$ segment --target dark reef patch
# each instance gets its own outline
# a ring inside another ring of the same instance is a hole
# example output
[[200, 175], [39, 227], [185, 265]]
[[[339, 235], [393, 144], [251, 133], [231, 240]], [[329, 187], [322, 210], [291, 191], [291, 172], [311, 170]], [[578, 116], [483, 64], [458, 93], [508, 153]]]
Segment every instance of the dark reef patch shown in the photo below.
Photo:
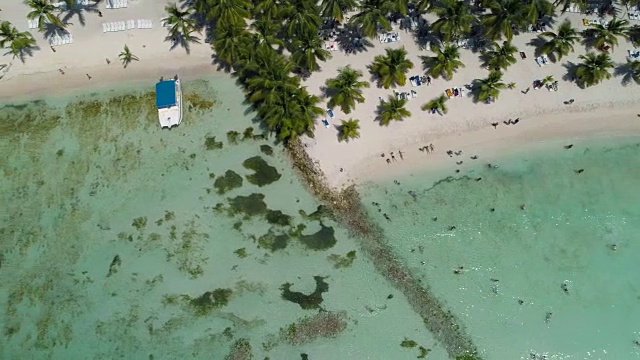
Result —
[[275, 210], [267, 209], [267, 213], [266, 213], [265, 217], [268, 223], [275, 225], [284, 226], [290, 226], [292, 220], [291, 216], [288, 215], [279, 210]]
[[322, 221], [325, 219], [335, 220], [334, 212], [331, 208], [325, 205], [319, 205], [316, 210], [312, 213], [308, 214], [303, 210], [299, 210], [299, 213], [305, 220]]
[[240, 187], [243, 185], [243, 181], [242, 177], [238, 174], [231, 170], [227, 170], [224, 175], [218, 177], [214, 182], [214, 186], [216, 189], [218, 194], [223, 194], [227, 192]]
[[270, 156], [274, 155], [273, 154], [273, 148], [270, 146], [265, 144], [260, 146], [260, 151], [264, 154]]
[[229, 203], [229, 207], [228, 211], [231, 216], [233, 216], [241, 213], [248, 217], [265, 214], [267, 210], [267, 205], [264, 201], [265, 195], [260, 193], [254, 193], [247, 196], [237, 196], [233, 198], [228, 199]]
[[355, 259], [356, 259], [356, 252], [357, 251], [353, 250], [348, 252], [345, 256], [342, 256], [338, 254], [332, 254], [327, 257], [328, 260], [334, 263], [334, 268], [338, 269], [339, 268], [343, 268], [350, 267]]
[[262, 235], [258, 238], [258, 246], [261, 248], [267, 249], [273, 252], [280, 250], [285, 249], [288, 244], [290, 240], [290, 236], [287, 234], [279, 234], [275, 232], [270, 228], [266, 234]]
[[204, 315], [208, 314], [211, 310], [225, 306], [228, 304], [229, 300], [233, 293], [232, 289], [219, 288], [212, 291], [208, 291], [199, 296], [195, 298], [191, 298], [187, 295], [184, 296], [185, 299], [189, 301], [189, 304], [194, 310], [198, 315]]
[[301, 235], [299, 239], [308, 249], [315, 250], [324, 250], [328, 249], [332, 247], [337, 243], [337, 239], [335, 237], [335, 231], [333, 227], [326, 226], [322, 223], [320, 223], [321, 229], [315, 233], [310, 235]]
[[280, 290], [282, 291], [281, 295], [284, 300], [296, 303], [303, 309], [307, 310], [312, 309], [321, 309], [320, 304], [323, 302], [322, 293], [329, 291], [329, 285], [323, 280], [326, 278], [319, 276], [314, 276], [314, 278], [316, 285], [315, 291], [308, 295], [303, 293], [290, 290], [292, 283], [286, 283], [281, 286]]
[[276, 168], [269, 165], [264, 159], [259, 156], [255, 156], [248, 159], [243, 162], [243, 166], [246, 168], [254, 171], [254, 174], [248, 175], [246, 177], [249, 182], [256, 185], [261, 187], [272, 183], [279, 180], [281, 177]]
[[213, 150], [222, 149], [223, 147], [223, 143], [221, 142], [216, 141], [216, 137], [214, 135], [213, 137], [207, 136], [206, 138], [205, 136], [205, 141], [204, 145], [207, 150]]

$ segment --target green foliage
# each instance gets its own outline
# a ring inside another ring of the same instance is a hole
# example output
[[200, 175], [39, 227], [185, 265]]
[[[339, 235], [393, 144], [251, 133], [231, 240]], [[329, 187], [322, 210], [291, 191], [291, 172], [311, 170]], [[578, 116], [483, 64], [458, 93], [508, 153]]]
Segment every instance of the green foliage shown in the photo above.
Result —
[[343, 119], [339, 128], [339, 141], [349, 141], [349, 139], [358, 138], [360, 137], [359, 128], [360, 130], [359, 120], [350, 119], [346, 121]]
[[291, 216], [288, 215], [279, 210], [275, 210], [267, 209], [267, 213], [266, 213], [265, 217], [268, 223], [275, 225], [284, 226], [290, 226], [292, 220]]
[[381, 102], [378, 112], [378, 119], [381, 125], [387, 126], [391, 121], [401, 121], [405, 118], [411, 116], [411, 112], [410, 112], [404, 107], [408, 101], [406, 99], [402, 99], [395, 96], [390, 95], [387, 101]]
[[430, 49], [437, 55], [431, 57], [427, 56], [421, 56], [422, 63], [427, 74], [435, 78], [442, 77], [448, 80], [452, 79], [454, 72], [457, 72], [458, 68], [464, 67], [464, 64], [459, 59], [460, 56], [458, 47], [451, 45], [445, 45], [443, 48], [434, 46]]
[[553, 57], [558, 60], [561, 60], [563, 56], [565, 56], [574, 51], [573, 44], [579, 40], [578, 34], [575, 28], [571, 27], [571, 22], [567, 19], [565, 19], [558, 28], [556, 33], [550, 31], [544, 32], [540, 36], [550, 39], [540, 47], [541, 52]]
[[459, 39], [460, 37], [469, 33], [476, 19], [472, 13], [470, 5], [466, 2], [454, 0], [444, 0], [436, 2], [432, 8], [428, 11], [434, 14], [439, 18], [432, 24], [431, 29], [438, 32], [443, 40], [447, 42]]
[[229, 207], [228, 210], [230, 215], [234, 215], [242, 213], [247, 217], [265, 214], [267, 210], [267, 206], [263, 199], [265, 198], [264, 194], [253, 193], [253, 194], [246, 196], [237, 196], [233, 198], [228, 199], [229, 203]]
[[424, 346], [420, 346], [418, 347], [419, 353], [420, 354], [416, 357], [419, 359], [421, 359], [426, 358], [426, 357], [431, 350], [431, 349], [423, 347]]
[[133, 61], [139, 61], [139, 58], [132, 53], [129, 48], [128, 45], [125, 45], [122, 52], [119, 55], [120, 60], [125, 68]]
[[199, 296], [195, 298], [185, 297], [189, 301], [189, 305], [193, 308], [197, 315], [206, 315], [210, 313], [213, 309], [219, 308], [227, 305], [233, 293], [232, 289], [219, 288], [212, 291], [208, 291]]
[[357, 251], [353, 250], [348, 252], [345, 256], [342, 256], [338, 254], [332, 254], [327, 257], [328, 260], [334, 263], [334, 268], [338, 269], [341, 268], [346, 268], [351, 266], [353, 262], [356, 258], [356, 252]]
[[161, 20], [167, 26], [169, 26], [167, 40], [172, 41], [172, 48], [181, 45], [187, 53], [190, 53], [190, 45], [192, 42], [199, 43], [201, 39], [191, 34], [196, 31], [196, 24], [192, 9], [188, 7], [183, 10], [173, 3], [166, 6], [165, 10], [168, 16]]
[[27, 14], [27, 18], [31, 20], [38, 19], [38, 28], [40, 31], [44, 31], [46, 27], [46, 24], [51, 24], [55, 26], [60, 28], [64, 28], [65, 24], [53, 13], [59, 10], [48, 0], [25, 0], [26, 4], [31, 8], [31, 11]]
[[583, 87], [590, 87], [598, 84], [604, 80], [612, 77], [610, 70], [614, 68], [614, 64], [611, 59], [608, 53], [601, 53], [597, 54], [590, 52], [579, 57], [583, 62], [577, 66], [575, 73], [578, 84]]
[[218, 142], [215, 140], [215, 136], [212, 137], [208, 136], [206, 137], [205, 138], [205, 148], [208, 150], [212, 150], [221, 149], [223, 148], [223, 144], [222, 142]]
[[378, 28], [381, 28], [387, 31], [391, 30], [391, 25], [387, 17], [393, 10], [394, 6], [393, 2], [385, 0], [362, 0], [359, 4], [358, 12], [349, 19], [349, 23], [359, 27], [362, 34], [370, 38], [375, 38], [378, 33]]
[[238, 139], [239, 135], [241, 134], [235, 131], [228, 131], [227, 134], [227, 141], [231, 144], [236, 144], [238, 143]]
[[510, 41], [504, 41], [501, 46], [495, 42], [492, 45], [492, 49], [487, 51], [483, 52], [483, 58], [485, 66], [492, 70], [499, 70], [501, 69], [506, 70], [510, 66], [516, 63], [518, 61], [514, 55], [519, 51], [516, 47], [512, 45]]
[[258, 239], [258, 244], [260, 248], [267, 249], [272, 252], [286, 248], [290, 240], [290, 236], [287, 234], [278, 234], [274, 232], [271, 228], [266, 234], [261, 235]]
[[486, 101], [491, 98], [494, 102], [498, 97], [501, 89], [506, 88], [506, 84], [502, 82], [502, 78], [503, 74], [499, 71], [491, 71], [487, 78], [478, 80], [478, 84], [474, 90], [474, 94], [476, 98], [476, 101]]
[[441, 115], [445, 115], [448, 111], [448, 107], [447, 109], [446, 103], [449, 99], [448, 97], [443, 94], [440, 95], [440, 96], [431, 100], [422, 106], [422, 110], [426, 110], [427, 111], [432, 109], [436, 109], [436, 111]]
[[417, 343], [413, 340], [411, 340], [406, 338], [401, 342], [400, 346], [406, 348], [413, 348], [417, 346]]
[[246, 248], [243, 247], [243, 248], [236, 249], [234, 252], [234, 254], [240, 258], [246, 258], [247, 256]]
[[606, 46], [610, 46], [612, 50], [618, 45], [618, 37], [622, 37], [626, 36], [630, 29], [628, 25], [629, 21], [625, 19], [618, 19], [614, 18], [605, 25], [599, 24], [590, 25], [593, 27], [585, 31], [585, 35], [587, 36], [587, 41], [591, 41], [596, 48], [603, 51]]
[[265, 144], [260, 146], [260, 151], [264, 154], [270, 156], [274, 155], [273, 154], [273, 148], [270, 146]]
[[31, 55], [32, 50], [36, 48], [37, 44], [36, 40], [33, 37], [30, 32], [21, 32], [8, 21], [2, 21], [0, 24], [0, 47], [4, 48], [8, 48], [10, 53], [12, 54], [14, 58], [19, 58], [23, 63], [25, 60], [25, 55]]
[[255, 156], [244, 161], [242, 165], [246, 168], [254, 171], [254, 174], [248, 175], [246, 177], [249, 182], [253, 184], [257, 185], [261, 187], [272, 183], [279, 180], [281, 176], [278, 172], [276, 168], [269, 165], [263, 158], [259, 156]]
[[339, 69], [338, 77], [327, 79], [325, 83], [326, 87], [325, 92], [329, 98], [328, 107], [333, 108], [339, 106], [344, 113], [349, 114], [356, 104], [355, 102], [362, 103], [366, 100], [362, 94], [362, 89], [370, 86], [369, 82], [359, 80], [362, 76], [362, 72], [351, 68], [350, 66], [346, 66], [346, 67]]
[[141, 230], [146, 227], [147, 221], [147, 217], [137, 217], [139, 218], [135, 218], [132, 222], [132, 226], [139, 230]]
[[214, 186], [217, 190], [217, 194], [223, 194], [229, 191], [240, 187], [243, 185], [243, 181], [242, 177], [238, 174], [231, 170], [227, 170], [223, 176], [219, 176], [214, 182]]
[[488, 37], [494, 40], [498, 40], [504, 36], [510, 42], [513, 37], [513, 29], [521, 29], [528, 25], [528, 10], [521, 0], [487, 0], [487, 6], [490, 12], [481, 16], [481, 23]]
[[406, 83], [406, 75], [408, 71], [414, 67], [414, 64], [406, 58], [408, 54], [404, 47], [400, 48], [394, 49], [389, 48], [385, 49], [385, 55], [379, 55], [375, 57], [373, 62], [369, 67], [372, 74], [374, 74], [378, 79], [380, 85], [387, 89], [395, 85], [404, 86]]
[[618, 66], [615, 71], [616, 75], [620, 75], [623, 76], [622, 80], [622, 84], [626, 86], [633, 81], [640, 86], [640, 60], [627, 60], [627, 62]]

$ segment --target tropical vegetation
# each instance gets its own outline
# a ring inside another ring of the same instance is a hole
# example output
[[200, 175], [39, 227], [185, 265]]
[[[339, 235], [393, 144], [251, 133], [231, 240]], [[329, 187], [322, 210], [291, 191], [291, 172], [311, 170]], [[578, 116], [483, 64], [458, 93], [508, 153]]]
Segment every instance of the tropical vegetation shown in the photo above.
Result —
[[378, 119], [381, 125], [388, 126], [391, 121], [401, 121], [406, 118], [411, 116], [411, 112], [406, 109], [405, 107], [407, 100], [394, 95], [390, 95], [386, 101], [381, 101], [378, 111]]
[[627, 85], [633, 81], [640, 86], [640, 60], [628, 60], [627, 63], [623, 64], [619, 66], [615, 69], [615, 74], [623, 76], [622, 81], [622, 85]]
[[447, 113], [448, 112], [448, 108], [446, 104], [446, 103], [449, 99], [448, 97], [443, 94], [441, 94], [441, 95], [433, 99], [426, 103], [422, 106], [422, 110], [428, 111], [430, 110], [434, 110], [440, 114], [441, 116]]
[[387, 89], [393, 86], [398, 85], [402, 86], [406, 84], [406, 75], [408, 71], [414, 67], [414, 65], [411, 61], [407, 59], [407, 52], [404, 47], [395, 49], [389, 48], [385, 49], [385, 55], [379, 55], [375, 57], [373, 62], [370, 66], [370, 70], [377, 78], [380, 85]]
[[26, 55], [31, 55], [32, 51], [37, 48], [36, 41], [33, 37], [30, 32], [21, 32], [8, 21], [2, 21], [0, 24], [0, 47], [9, 50], [8, 53], [12, 54], [14, 58], [18, 58], [24, 63]]
[[133, 61], [138, 61], [139, 59], [138, 57], [131, 52], [128, 46], [129, 45], [125, 45], [122, 52], [119, 54], [119, 58], [125, 68]]
[[578, 56], [583, 61], [576, 67], [575, 72], [576, 78], [579, 85], [585, 87], [590, 87], [598, 84], [604, 80], [612, 77], [610, 70], [614, 68], [614, 65], [608, 53], [599, 53], [589, 52], [588, 54]]
[[339, 69], [338, 77], [327, 79], [325, 83], [326, 87], [325, 92], [329, 98], [328, 105], [329, 108], [333, 108], [339, 106], [344, 113], [348, 114], [355, 107], [356, 103], [362, 103], [366, 100], [362, 94], [362, 89], [370, 86], [369, 82], [361, 81], [362, 72], [353, 69], [349, 66]]
[[448, 80], [452, 79], [454, 72], [456, 72], [458, 68], [464, 67], [464, 64], [459, 59], [460, 56], [458, 47], [453, 45], [446, 45], [442, 48], [434, 46], [431, 50], [435, 53], [435, 56], [421, 56], [423, 66], [427, 74], [435, 78], [442, 77]]
[[552, 57], [556, 60], [561, 60], [563, 56], [565, 56], [574, 51], [573, 44], [579, 40], [578, 32], [571, 25], [570, 20], [566, 19], [558, 26], [557, 32], [547, 31], [540, 34], [544, 38], [549, 38], [549, 40], [542, 45], [540, 49], [542, 53], [546, 54]]
[[339, 127], [339, 140], [342, 141], [347, 141], [347, 142], [351, 139], [360, 138], [359, 128], [360, 130], [359, 120], [350, 119], [348, 120], [342, 120], [341, 124]]
[[492, 70], [506, 70], [510, 66], [517, 62], [515, 55], [519, 50], [509, 41], [504, 41], [501, 45], [496, 42], [492, 43], [492, 48], [483, 52], [483, 58], [485, 66]]
[[32, 10], [27, 14], [27, 18], [31, 20], [37, 19], [38, 23], [38, 27], [40, 31], [44, 31], [47, 23], [48, 23], [53, 25], [57, 27], [64, 28], [65, 24], [60, 20], [58, 16], [53, 13], [57, 11], [57, 8], [48, 0], [27, 0], [26, 3]]
[[585, 32], [586, 36], [585, 42], [589, 45], [593, 45], [597, 49], [605, 52], [608, 46], [613, 50], [613, 48], [618, 45], [618, 37], [624, 37], [629, 33], [628, 20], [613, 18], [610, 22], [604, 25], [602, 24], [591, 25], [593, 26]]
[[490, 72], [487, 78], [477, 80], [476, 85], [474, 89], [474, 93], [476, 101], [491, 102], [495, 101], [498, 97], [500, 93], [500, 90], [505, 89], [507, 86], [502, 80], [503, 73], [495, 70]]
[[196, 31], [196, 23], [192, 12], [188, 7], [186, 10], [182, 10], [174, 3], [165, 6], [165, 10], [168, 15], [162, 21], [169, 26], [167, 40], [171, 40], [173, 49], [180, 44], [188, 54], [190, 51], [190, 44], [193, 42], [199, 43], [199, 38], [191, 34]]
[[476, 21], [476, 17], [472, 13], [470, 5], [464, 1], [452, 0], [444, 0], [436, 2], [432, 8], [428, 11], [434, 14], [439, 18], [431, 26], [431, 30], [438, 32], [444, 41], [456, 41], [470, 32], [473, 25]]

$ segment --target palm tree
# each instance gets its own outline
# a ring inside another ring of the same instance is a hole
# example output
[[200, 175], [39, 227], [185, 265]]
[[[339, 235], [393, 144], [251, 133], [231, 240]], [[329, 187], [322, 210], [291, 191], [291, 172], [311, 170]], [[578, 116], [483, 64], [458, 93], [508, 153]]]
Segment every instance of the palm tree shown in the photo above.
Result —
[[545, 77], [544, 77], [541, 82], [542, 82], [542, 85], [549, 83], [553, 83], [555, 80], [553, 76], [554, 75], [549, 75]]
[[349, 65], [340, 69], [337, 77], [328, 79], [325, 82], [326, 88], [325, 92], [330, 99], [327, 105], [330, 109], [339, 106], [344, 113], [349, 114], [355, 106], [357, 102], [362, 103], [366, 100], [362, 94], [362, 88], [369, 88], [370, 86], [369, 82], [359, 80], [362, 76], [362, 72], [352, 69]]
[[378, 118], [381, 125], [387, 126], [392, 120], [397, 121], [401, 121], [405, 118], [411, 116], [411, 112], [404, 108], [407, 102], [407, 99], [402, 99], [392, 95], [390, 95], [387, 101], [381, 101], [378, 112]]
[[61, 28], [65, 28], [65, 24], [53, 13], [58, 9], [48, 1], [50, 0], [26, 0], [25, 3], [33, 10], [27, 14], [27, 18], [32, 20], [34, 19], [38, 19], [38, 27], [40, 31], [44, 31], [46, 23], [49, 23], [53, 25]]
[[233, 24], [244, 25], [245, 19], [250, 18], [250, 10], [253, 6], [251, 2], [246, 0], [218, 0], [207, 2], [208, 8], [207, 18], [217, 24], [225, 23], [226, 24]]
[[588, 6], [587, 1], [588, 0], [556, 0], [554, 3], [555, 6], [560, 6], [561, 8], [561, 13], [564, 14], [568, 9], [571, 5], [577, 5], [581, 12], [582, 12], [586, 11]]
[[575, 74], [579, 85], [588, 87], [596, 85], [603, 81], [603, 80], [611, 78], [610, 69], [614, 68], [614, 65], [608, 53], [601, 53], [597, 54], [593, 52], [588, 52], [587, 54], [578, 56], [583, 62], [576, 67]]
[[472, 15], [470, 6], [466, 2], [455, 0], [444, 0], [436, 3], [429, 11], [434, 14], [439, 18], [431, 25], [431, 29], [440, 33], [444, 41], [457, 41], [461, 36], [470, 32], [472, 26], [476, 19], [474, 15]]
[[300, 82], [299, 78], [290, 76], [294, 66], [291, 61], [281, 54], [277, 53], [274, 49], [267, 46], [260, 46], [256, 51], [255, 55], [251, 62], [247, 62], [244, 66], [247, 74], [246, 85], [246, 89], [248, 93], [248, 100], [252, 103], [258, 103], [275, 104], [280, 97], [294, 94], [299, 87]]
[[492, 49], [484, 52], [483, 55], [485, 66], [493, 70], [499, 70], [501, 69], [506, 70], [510, 66], [516, 63], [518, 61], [514, 55], [518, 52], [518, 49], [508, 41], [504, 41], [501, 47], [496, 41], [492, 45]]
[[443, 94], [431, 100], [422, 106], [422, 110], [430, 110], [434, 109], [442, 116], [448, 112], [448, 107], [447, 109], [446, 103], [449, 99], [448, 97]]
[[555, 14], [555, 6], [548, 0], [526, 0], [526, 4], [528, 8], [528, 12], [527, 16], [530, 23], [535, 24], [541, 18], [546, 16], [552, 18]]
[[33, 37], [30, 32], [21, 32], [8, 21], [2, 21], [0, 24], [0, 47], [9, 49], [8, 53], [12, 54], [14, 58], [19, 58], [23, 63], [25, 60], [25, 55], [31, 55], [32, 50], [36, 48], [36, 41]]
[[592, 41], [595, 47], [600, 50], [604, 50], [606, 46], [610, 46], [612, 50], [618, 43], [617, 37], [623, 37], [628, 33], [629, 29], [628, 25], [630, 21], [623, 19], [619, 19], [613, 18], [608, 24], [604, 25], [598, 24], [592, 25], [593, 27], [585, 32], [588, 37], [586, 41]]
[[485, 30], [488, 37], [495, 40], [499, 39], [503, 36], [510, 41], [513, 37], [513, 30], [521, 29], [528, 23], [527, 12], [527, 8], [521, 0], [488, 0], [488, 6], [490, 13], [481, 16], [481, 23]]
[[195, 22], [190, 10], [183, 11], [179, 9], [175, 3], [165, 6], [165, 10], [169, 16], [161, 20], [166, 24], [171, 26], [167, 38], [173, 42], [172, 47], [173, 48], [180, 44], [185, 49], [187, 53], [190, 53], [190, 43], [193, 42], [199, 43], [199, 38], [190, 34], [196, 30]]
[[375, 38], [378, 33], [378, 28], [380, 27], [387, 31], [391, 30], [391, 25], [387, 17], [393, 9], [393, 3], [387, 0], [362, 0], [359, 7], [359, 12], [350, 18], [349, 22], [354, 25], [360, 26], [363, 35], [370, 38]]
[[215, 51], [217, 58], [229, 66], [237, 65], [243, 57], [242, 55], [244, 51], [252, 50], [247, 46], [249, 34], [242, 25], [226, 23], [220, 23], [216, 28], [216, 34], [215, 39], [213, 42], [213, 48]]
[[640, 60], [627, 60], [627, 63], [621, 65], [616, 68], [615, 73], [617, 75], [623, 75], [622, 84], [626, 86], [633, 80], [636, 84], [640, 85]]
[[305, 32], [295, 38], [292, 43], [291, 60], [303, 73], [308, 73], [321, 70], [317, 60], [325, 61], [331, 57], [331, 53], [324, 48], [324, 41], [315, 33]]
[[373, 74], [378, 77], [380, 83], [384, 88], [388, 88], [397, 84], [402, 86], [406, 84], [406, 73], [415, 66], [411, 61], [406, 58], [407, 52], [403, 46], [402, 48], [392, 49], [389, 48], [385, 49], [386, 55], [379, 55], [375, 57], [373, 62], [370, 66], [370, 69]]
[[431, 57], [425, 56], [421, 56], [423, 66], [426, 70], [426, 73], [435, 78], [442, 77], [448, 80], [451, 80], [454, 72], [456, 72], [458, 68], [465, 66], [459, 59], [460, 56], [458, 47], [451, 45], [445, 45], [442, 49], [434, 46], [431, 50], [437, 54]]
[[558, 28], [556, 33], [549, 31], [542, 33], [540, 36], [550, 38], [546, 43], [541, 46], [541, 52], [554, 57], [555, 59], [560, 60], [566, 55], [574, 51], [573, 44], [579, 40], [577, 31], [571, 26], [571, 22], [567, 19], [565, 19]]
[[322, 0], [321, 5], [321, 15], [326, 18], [331, 18], [339, 22], [343, 22], [344, 18], [344, 13], [348, 10], [355, 8], [356, 4], [356, 0]]
[[506, 88], [506, 84], [502, 82], [502, 78], [503, 74], [499, 71], [491, 71], [486, 79], [479, 79], [477, 83], [475, 94], [477, 100], [487, 102], [485, 101], [491, 100], [495, 101], [498, 97], [501, 89]]
[[125, 69], [132, 61], [139, 61], [139, 58], [132, 53], [127, 45], [125, 45], [123, 50], [119, 55], [119, 57]]
[[280, 47], [284, 47], [284, 42], [276, 36], [278, 32], [281, 28], [281, 24], [277, 23], [270, 18], [266, 16], [259, 16], [251, 25], [250, 27], [258, 37], [263, 42], [269, 46], [273, 47], [275, 46]]
[[86, 23], [85, 13], [90, 12], [96, 13], [100, 10], [97, 9], [97, 3], [86, 4], [81, 4], [76, 0], [64, 0], [64, 12], [66, 12], [65, 16], [63, 17], [61, 21], [63, 24], [67, 24], [70, 19], [75, 15], [77, 15], [79, 23], [85, 27]]
[[349, 120], [342, 120], [341, 124], [339, 128], [339, 141], [348, 141], [353, 138], [360, 138], [359, 128], [360, 130], [359, 120], [355, 120], [350, 118]]
[[285, 18], [286, 33], [291, 41], [292, 40], [305, 35], [313, 35], [317, 36], [322, 20], [318, 14], [321, 13], [315, 0], [296, 0], [287, 2], [287, 6], [283, 7], [282, 14]]

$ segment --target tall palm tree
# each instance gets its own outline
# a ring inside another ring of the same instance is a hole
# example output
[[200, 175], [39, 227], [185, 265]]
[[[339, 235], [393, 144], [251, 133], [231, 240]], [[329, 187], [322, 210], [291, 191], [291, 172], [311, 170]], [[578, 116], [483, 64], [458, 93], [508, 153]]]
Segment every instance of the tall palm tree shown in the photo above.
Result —
[[195, 21], [189, 8], [184, 11], [179, 9], [175, 3], [173, 3], [166, 6], [165, 10], [168, 16], [162, 20], [165, 24], [170, 25], [168, 32], [167, 40], [173, 41], [172, 48], [180, 45], [185, 48], [186, 52], [190, 54], [190, 43], [193, 42], [199, 43], [200, 42], [198, 37], [191, 35], [195, 30], [196, 26]]
[[375, 38], [378, 33], [378, 28], [382, 28], [387, 31], [391, 30], [391, 25], [387, 17], [393, 9], [393, 3], [387, 0], [362, 0], [359, 6], [359, 12], [351, 17], [349, 21], [351, 24], [359, 26], [363, 35], [370, 38]]
[[541, 46], [541, 51], [547, 55], [551, 55], [558, 60], [562, 60], [562, 57], [574, 51], [573, 44], [580, 39], [577, 32], [571, 25], [570, 19], [565, 19], [560, 25], [557, 30], [557, 34], [551, 31], [544, 32], [540, 35], [549, 39], [546, 43]]
[[553, 18], [555, 14], [555, 5], [548, 0], [525, 0], [526, 5], [528, 9], [527, 17], [530, 23], [534, 24], [542, 17], [548, 17]]
[[242, 25], [230, 23], [220, 23], [216, 28], [216, 35], [212, 45], [218, 59], [230, 66], [238, 64], [242, 58], [243, 52], [247, 50], [247, 45], [249, 37], [248, 33]]
[[246, 87], [248, 94], [248, 100], [252, 103], [260, 103], [273, 104], [281, 96], [287, 96], [294, 93], [299, 88], [300, 82], [299, 78], [290, 75], [295, 66], [291, 61], [268, 46], [262, 46], [257, 49], [254, 59], [243, 66], [247, 68], [248, 77], [246, 80]]
[[579, 85], [588, 87], [596, 85], [603, 81], [603, 80], [611, 78], [611, 74], [609, 70], [614, 68], [614, 65], [608, 53], [601, 53], [597, 54], [593, 52], [588, 52], [587, 54], [578, 56], [583, 62], [576, 67], [575, 74]]
[[577, 5], [581, 12], [583, 12], [587, 10], [588, 5], [587, 0], [556, 0], [554, 3], [555, 6], [557, 6], [561, 7], [561, 13], [563, 14], [568, 10], [571, 5]]
[[640, 60], [627, 60], [628, 63], [622, 64], [615, 69], [615, 74], [619, 76], [623, 76], [622, 84], [626, 86], [633, 80], [636, 84], [640, 85]]
[[282, 15], [284, 6], [282, 0], [254, 0], [255, 5], [253, 9], [253, 18], [256, 19], [265, 18], [272, 21], [276, 22], [281, 19], [282, 19]]
[[387, 101], [382, 101], [379, 106], [378, 114], [378, 118], [381, 125], [387, 126], [391, 121], [401, 121], [405, 118], [411, 116], [411, 112], [404, 107], [408, 101], [406, 99], [402, 99], [392, 95], [390, 95]]
[[496, 41], [492, 45], [492, 49], [484, 52], [483, 53], [484, 62], [487, 67], [493, 70], [499, 70], [501, 69], [506, 70], [510, 66], [516, 63], [518, 61], [514, 55], [518, 52], [518, 48], [513, 45], [510, 41], [504, 41], [501, 47]]
[[38, 28], [41, 32], [45, 29], [45, 25], [48, 23], [61, 28], [65, 28], [65, 24], [53, 13], [58, 9], [53, 5], [51, 4], [49, 0], [26, 0], [25, 2], [32, 10], [27, 14], [27, 18], [31, 20], [36, 19], [38, 20]]
[[253, 6], [251, 2], [247, 0], [217, 0], [215, 1], [208, 2], [208, 12], [206, 17], [211, 21], [213, 21], [217, 24], [225, 23], [226, 24], [235, 24], [244, 25], [245, 19], [250, 18], [250, 10]]
[[304, 33], [295, 38], [292, 43], [291, 59], [298, 69], [305, 73], [321, 70], [317, 60], [324, 61], [331, 58], [331, 53], [324, 48], [324, 41], [315, 33], [304, 32]]
[[326, 18], [331, 18], [339, 22], [343, 22], [344, 18], [344, 13], [348, 10], [352, 9], [356, 7], [356, 0], [322, 0], [321, 5], [321, 15]]
[[281, 24], [277, 23], [272, 19], [266, 16], [260, 16], [251, 24], [251, 28], [261, 41], [270, 46], [275, 47], [283, 47], [284, 43], [281, 39], [277, 37], [277, 33], [281, 28]]
[[331, 108], [339, 106], [344, 113], [349, 114], [355, 106], [357, 102], [362, 103], [366, 100], [362, 94], [362, 88], [369, 88], [370, 86], [369, 82], [359, 80], [362, 76], [362, 72], [354, 69], [347, 65], [346, 67], [339, 69], [338, 77], [327, 79], [325, 83], [326, 87], [325, 92], [330, 99], [328, 103], [328, 107]]
[[63, 17], [61, 21], [63, 24], [67, 24], [68, 22], [74, 15], [78, 17], [78, 21], [82, 26], [86, 26], [86, 20], [85, 13], [93, 12], [98, 14], [97, 3], [84, 4], [80, 4], [77, 0], [64, 0], [64, 12], [66, 13]]
[[378, 77], [380, 84], [386, 88], [396, 85], [400, 85], [402, 86], [406, 84], [406, 73], [415, 66], [411, 61], [407, 59], [407, 52], [403, 46], [402, 48], [392, 49], [389, 48], [385, 49], [386, 55], [379, 55], [375, 57], [373, 62], [370, 66], [370, 69], [373, 74]]
[[425, 56], [421, 56], [422, 62], [427, 74], [435, 78], [442, 77], [448, 80], [451, 80], [454, 72], [456, 72], [458, 68], [465, 66], [459, 59], [460, 56], [458, 47], [453, 45], [446, 45], [442, 48], [433, 46], [431, 50], [437, 54], [431, 57]]
[[139, 58], [132, 53], [127, 45], [125, 45], [123, 50], [119, 55], [119, 57], [125, 69], [132, 61], [139, 61]]
[[473, 24], [476, 20], [476, 16], [472, 15], [470, 5], [465, 2], [456, 0], [441, 0], [428, 10], [439, 18], [431, 26], [432, 30], [436, 31], [441, 34], [444, 41], [457, 41], [461, 36], [469, 33]]
[[608, 24], [604, 25], [598, 24], [592, 25], [592, 28], [586, 31], [587, 41], [591, 41], [596, 48], [600, 50], [605, 50], [606, 46], [610, 46], [613, 52], [613, 48], [618, 45], [618, 37], [622, 37], [626, 36], [629, 30], [629, 20], [613, 18]]
[[503, 74], [499, 71], [491, 71], [487, 78], [478, 80], [475, 92], [476, 99], [482, 101], [493, 100], [495, 101], [498, 97], [501, 90], [508, 86], [502, 81]]
[[360, 137], [359, 128], [360, 130], [359, 120], [355, 120], [351, 118], [348, 120], [342, 120], [341, 124], [339, 128], [339, 140], [342, 141], [347, 141], [347, 142], [351, 139]]
[[434, 109], [442, 116], [448, 112], [448, 106], [447, 108], [446, 103], [449, 99], [448, 97], [443, 94], [441, 94], [441, 95], [433, 99], [426, 103], [422, 106], [422, 110], [429, 110]]
[[322, 23], [322, 18], [317, 14], [321, 13], [315, 0], [286, 0], [287, 5], [282, 10], [282, 14], [286, 20], [285, 25], [286, 33], [291, 41], [299, 37], [307, 35], [313, 35], [317, 36], [320, 27]]
[[0, 24], [0, 47], [9, 49], [8, 53], [12, 54], [14, 58], [19, 58], [23, 63], [25, 60], [25, 55], [31, 55], [31, 51], [36, 48], [36, 41], [33, 37], [30, 32], [21, 32], [8, 21], [2, 21]]
[[481, 23], [486, 32], [487, 36], [494, 40], [500, 39], [503, 35], [508, 40], [513, 39], [513, 29], [521, 29], [528, 24], [528, 10], [525, 4], [520, 0], [488, 0], [488, 8], [491, 12], [481, 16]]

